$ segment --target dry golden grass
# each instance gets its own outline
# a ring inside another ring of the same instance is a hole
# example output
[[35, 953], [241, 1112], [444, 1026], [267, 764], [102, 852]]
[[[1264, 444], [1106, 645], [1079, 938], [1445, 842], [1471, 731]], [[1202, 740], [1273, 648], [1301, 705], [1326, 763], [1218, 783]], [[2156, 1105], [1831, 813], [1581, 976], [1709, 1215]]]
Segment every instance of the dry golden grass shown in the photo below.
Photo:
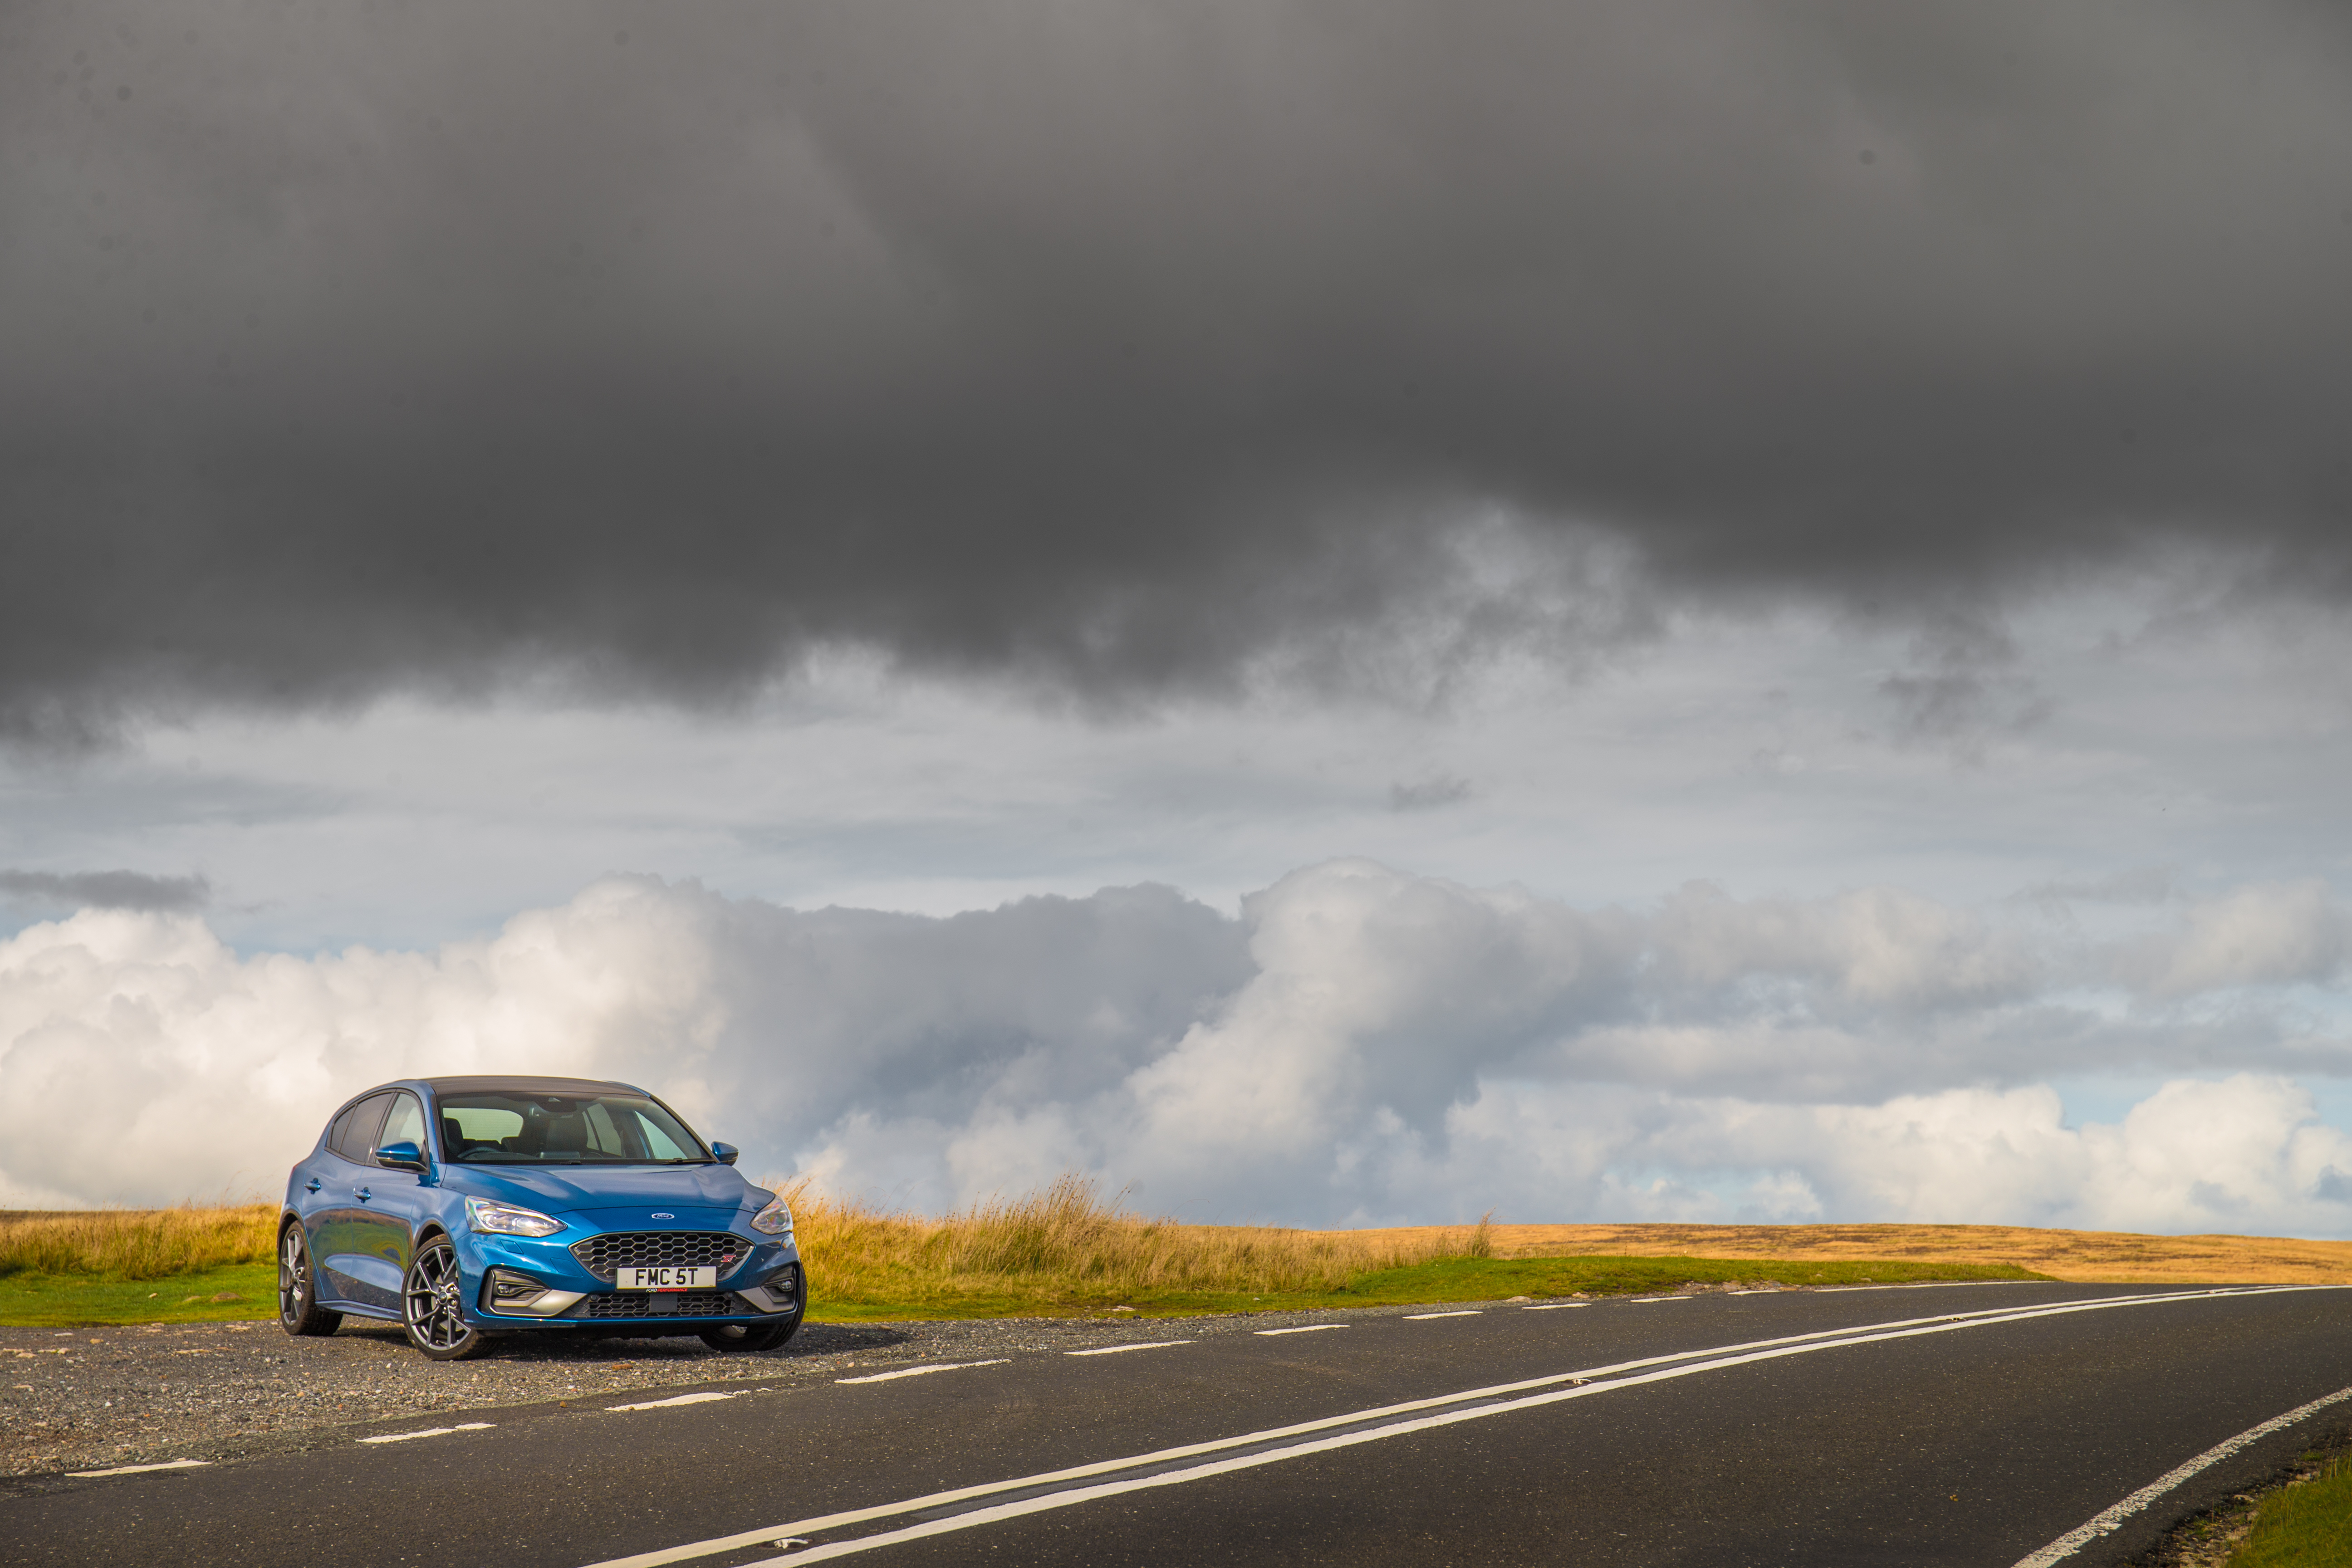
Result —
[[[1780, 1226], [1626, 1225], [1503, 1225], [1493, 1227], [1496, 1257], [1688, 1255], [1727, 1259], [1884, 1259], [1941, 1263], [2008, 1263], [2070, 1281], [2119, 1283], [2352, 1283], [2352, 1242], [2212, 1235], [2178, 1237], [1982, 1226], [1847, 1225]], [[1365, 1237], [1408, 1237], [1411, 1231], [1359, 1232]]]
[[1134, 1214], [1116, 1200], [1105, 1203], [1093, 1182], [1066, 1174], [1041, 1190], [1016, 1198], [986, 1200], [943, 1216], [925, 1216], [820, 1193], [805, 1179], [776, 1183], [793, 1207], [800, 1247], [815, 1286], [830, 1300], [903, 1301], [1006, 1294], [1075, 1302], [1181, 1293], [1318, 1293], [1337, 1290], [1364, 1273], [1443, 1259], [1492, 1256], [1491, 1227], [1486, 1225], [1387, 1233], [1305, 1231], [1273, 1227], [1196, 1226]]
[[233, 1264], [266, 1261], [274, 1258], [276, 1205], [201, 1205], [191, 1204], [165, 1210], [116, 1210], [68, 1213], [17, 1212], [0, 1214], [0, 1276], [22, 1273], [137, 1280], [165, 1279]]
[[[1040, 1191], [931, 1217], [820, 1193], [806, 1179], [780, 1184], [793, 1205], [801, 1249], [824, 1295], [835, 1300], [903, 1301], [992, 1297], [1117, 1303], [1130, 1296], [1328, 1294], [1375, 1271], [1464, 1258], [1635, 1257], [2013, 1264], [2062, 1279], [2089, 1282], [2352, 1282], [2352, 1243], [2225, 1236], [2170, 1237], [1972, 1226], [1838, 1226], [1517, 1225], [1339, 1231], [1189, 1225], [1135, 1214], [1084, 1179], [1066, 1175]], [[186, 1205], [168, 1210], [0, 1214], [0, 1273], [153, 1280], [272, 1258], [274, 1205]]]

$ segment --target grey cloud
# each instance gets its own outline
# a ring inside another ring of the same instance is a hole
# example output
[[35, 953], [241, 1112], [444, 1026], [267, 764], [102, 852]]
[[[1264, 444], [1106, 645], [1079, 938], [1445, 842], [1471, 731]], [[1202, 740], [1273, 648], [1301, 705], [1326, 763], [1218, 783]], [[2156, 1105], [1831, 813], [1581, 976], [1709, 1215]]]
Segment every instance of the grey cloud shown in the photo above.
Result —
[[[1258, 672], [1427, 693], [1463, 660], [1506, 644], [1570, 658], [1658, 630], [1661, 604], [1809, 596], [1859, 617], [1940, 624], [2040, 584], [2165, 558], [2339, 598], [2352, 479], [2340, 440], [2352, 349], [2352, 24], [2336, 9], [2283, 4], [1628, 5], [1484, 7], [1473, 17], [1402, 5], [694, 6], [529, 0], [457, 16], [327, 7], [291, 17], [215, 1], [48, 0], [0, 18], [0, 718], [14, 733], [83, 744], [121, 718], [217, 700], [292, 707], [541, 679], [585, 691], [722, 702], [820, 643], [860, 643], [916, 667], [1040, 680], [1106, 703], [1233, 688]], [[1979, 668], [1900, 674], [1887, 693], [1926, 737], [2017, 717]]]
[[2163, 903], [2174, 895], [2175, 872], [2166, 867], [2130, 868], [2095, 879], [2039, 883], [2011, 895], [2010, 902], [2036, 904], [2054, 910], [2074, 902], [2145, 906]]
[[1915, 640], [1913, 668], [1885, 677], [1877, 689], [1895, 710], [1895, 733], [1900, 742], [1942, 748], [1963, 761], [1981, 761], [1987, 744], [1999, 734], [2024, 730], [2049, 717], [2051, 703], [2017, 668], [2020, 655], [2007, 634], [1978, 615], [1936, 626]]
[[210, 881], [202, 876], [159, 877], [126, 870], [72, 873], [58, 873], [0, 868], [0, 898], [74, 908], [94, 907], [177, 913], [196, 911], [210, 904]]
[[1403, 812], [1434, 809], [1459, 803], [1468, 798], [1474, 790], [1469, 780], [1442, 773], [1413, 783], [1394, 783], [1390, 786], [1389, 798], [1391, 810]]

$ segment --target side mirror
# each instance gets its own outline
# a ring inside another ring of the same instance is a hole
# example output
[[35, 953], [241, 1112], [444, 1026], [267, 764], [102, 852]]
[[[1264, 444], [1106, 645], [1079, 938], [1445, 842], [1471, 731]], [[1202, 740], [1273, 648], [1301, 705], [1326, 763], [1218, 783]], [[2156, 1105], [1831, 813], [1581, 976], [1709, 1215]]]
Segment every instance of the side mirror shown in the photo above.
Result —
[[420, 1172], [425, 1171], [425, 1163], [418, 1145], [413, 1142], [400, 1141], [375, 1150], [373, 1156], [376, 1164], [383, 1168], [409, 1170]]
[[740, 1150], [735, 1146], [725, 1142], [714, 1142], [710, 1145], [711, 1151], [719, 1163], [732, 1167], [740, 1156]]

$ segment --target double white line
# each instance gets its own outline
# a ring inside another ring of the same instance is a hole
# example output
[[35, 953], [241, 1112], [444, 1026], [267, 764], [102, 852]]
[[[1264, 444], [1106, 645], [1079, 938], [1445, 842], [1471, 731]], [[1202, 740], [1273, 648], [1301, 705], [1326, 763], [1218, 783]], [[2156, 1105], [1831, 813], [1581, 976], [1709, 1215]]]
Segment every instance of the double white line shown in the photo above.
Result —
[[593, 1564], [588, 1568], [654, 1568], [1013, 1493], [1030, 1494], [877, 1532], [804, 1547], [757, 1563], [808, 1563], [1148, 1489], [1174, 1486], [1339, 1448], [1712, 1371], [1822, 1351], [2083, 1312], [2326, 1287], [2265, 1287], [2199, 1289], [1951, 1313], [1718, 1346], [1609, 1364], [1339, 1415], [1308, 1422], [814, 1517]]

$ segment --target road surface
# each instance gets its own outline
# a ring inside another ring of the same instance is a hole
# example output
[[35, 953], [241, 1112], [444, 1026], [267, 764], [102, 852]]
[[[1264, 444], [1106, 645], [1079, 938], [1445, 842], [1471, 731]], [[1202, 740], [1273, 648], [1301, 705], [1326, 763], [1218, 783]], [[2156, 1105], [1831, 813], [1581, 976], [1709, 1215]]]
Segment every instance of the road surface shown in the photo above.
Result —
[[975, 1563], [1066, 1565], [1371, 1563], [1402, 1553], [1417, 1564], [2105, 1564], [2147, 1550], [2167, 1526], [2352, 1424], [2352, 1289], [2023, 1284], [1738, 1294], [1344, 1314], [1265, 1334], [1170, 1321], [1163, 1342], [888, 1369], [814, 1386], [655, 1390], [560, 1405], [496, 1407], [326, 1435], [313, 1450], [169, 1470], [39, 1480], [0, 1500], [0, 1563], [94, 1564], [495, 1563], [507, 1568], [816, 1562], [851, 1555], [877, 1568]]

